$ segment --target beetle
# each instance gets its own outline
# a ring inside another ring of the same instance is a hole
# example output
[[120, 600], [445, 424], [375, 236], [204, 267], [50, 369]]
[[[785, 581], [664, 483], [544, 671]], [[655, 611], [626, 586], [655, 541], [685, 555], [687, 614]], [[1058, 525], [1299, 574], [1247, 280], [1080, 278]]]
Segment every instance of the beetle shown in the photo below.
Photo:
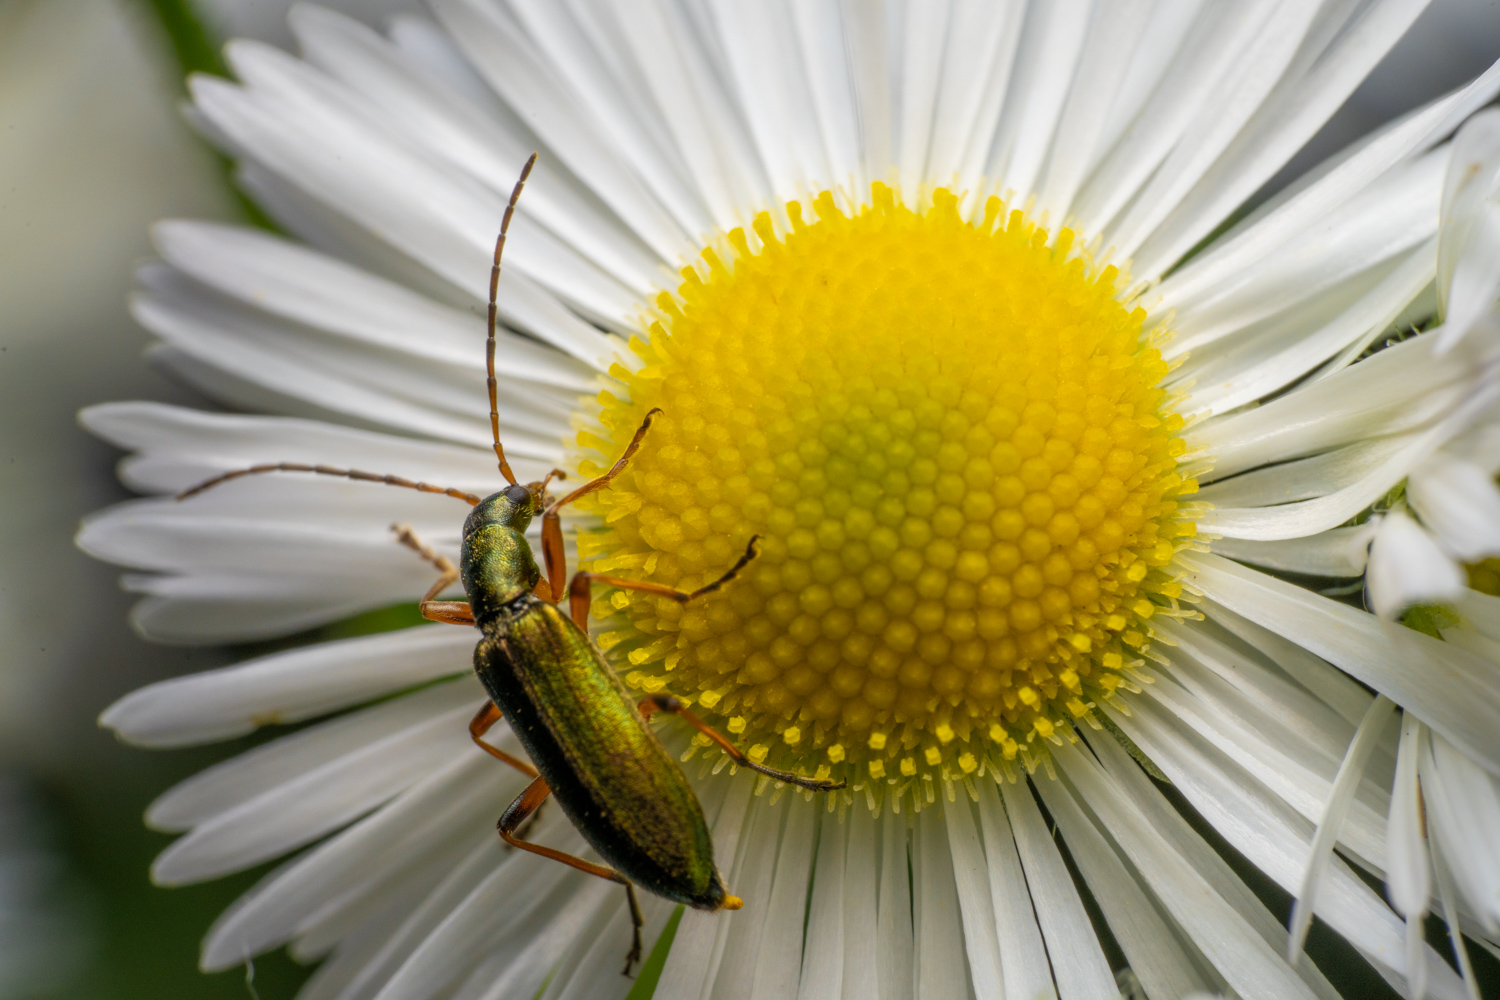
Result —
[[[838, 790], [845, 783], [809, 778], [757, 764], [671, 694], [654, 694], [636, 702], [586, 633], [594, 582], [687, 602], [726, 587], [758, 553], [758, 538], [751, 539], [744, 554], [721, 576], [695, 592], [582, 571], [568, 585], [569, 615], [559, 608], [567, 571], [559, 511], [580, 498], [609, 486], [641, 446], [660, 410], [650, 411], [621, 456], [607, 472], [549, 503], [548, 487], [558, 469], [538, 483], [518, 484], [500, 441], [494, 360], [501, 261], [513, 213], [537, 158], [533, 152], [512, 191], [495, 246], [490, 277], [486, 361], [493, 447], [506, 487], [485, 498], [454, 489], [358, 470], [284, 462], [253, 466], [221, 474], [178, 494], [179, 501], [238, 476], [272, 472], [310, 472], [458, 497], [473, 505], [463, 527], [460, 565], [432, 551], [406, 525], [392, 525], [398, 540], [433, 565], [440, 576], [418, 604], [424, 619], [473, 626], [483, 633], [474, 651], [474, 670], [490, 698], [469, 724], [471, 737], [483, 750], [533, 779], [501, 815], [496, 828], [506, 843], [625, 886], [632, 923], [632, 946], [626, 958], [624, 975], [640, 960], [642, 917], [634, 887], [704, 911], [736, 910], [743, 901], [730, 893], [714, 861], [712, 841], [701, 806], [682, 769], [646, 721], [657, 712], [676, 714], [722, 748], [736, 764], [812, 791]], [[550, 795], [607, 865], [600, 865], [524, 839], [519, 830]], [[520, 760], [483, 739], [503, 717], [531, 758]], [[545, 577], [524, 534], [539, 513]], [[438, 601], [440, 593], [461, 580], [468, 601]]]

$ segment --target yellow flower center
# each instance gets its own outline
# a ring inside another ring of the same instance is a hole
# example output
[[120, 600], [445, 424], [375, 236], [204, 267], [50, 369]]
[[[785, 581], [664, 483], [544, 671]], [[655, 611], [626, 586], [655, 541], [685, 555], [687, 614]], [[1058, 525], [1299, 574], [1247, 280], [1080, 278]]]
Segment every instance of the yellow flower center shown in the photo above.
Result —
[[688, 605], [619, 590], [597, 608], [608, 621], [599, 637], [636, 690], [667, 690], [695, 704], [766, 764], [853, 779], [957, 778], [1022, 757], [1034, 766], [1031, 746], [1116, 696], [1149, 630], [1143, 622], [1181, 593], [1165, 567], [1193, 528], [1174, 499], [1197, 488], [1176, 471], [1181, 423], [1159, 385], [1169, 369], [1142, 330], [1144, 314], [1118, 301], [1115, 268], [1093, 271], [1066, 229], [1053, 239], [992, 197], [980, 222], [964, 220], [951, 193], [938, 189], [926, 211], [909, 210], [876, 184], [871, 205], [846, 216], [826, 192], [815, 201], [816, 222], [788, 204], [790, 227], [779, 232], [767, 215], [728, 235], [725, 255], [708, 248], [675, 295], [660, 295], [649, 342], [633, 340], [638, 370], [614, 367], [625, 393], [601, 392], [597, 428], [579, 434], [579, 445], [601, 457], [616, 457], [651, 407], [664, 411], [629, 470], [594, 502], [601, 526], [580, 533], [580, 555], [593, 569], [692, 589], [718, 576], [759, 534], [762, 554], [725, 592]]

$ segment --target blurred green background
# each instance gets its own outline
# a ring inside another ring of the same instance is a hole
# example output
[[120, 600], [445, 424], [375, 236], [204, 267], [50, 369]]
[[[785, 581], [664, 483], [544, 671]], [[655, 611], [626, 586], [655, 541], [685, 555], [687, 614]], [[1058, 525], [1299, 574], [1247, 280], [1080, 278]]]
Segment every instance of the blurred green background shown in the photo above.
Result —
[[[0, 890], [0, 999], [290, 998], [308, 972], [280, 953], [259, 958], [249, 984], [246, 969], [207, 977], [196, 970], [198, 942], [213, 919], [258, 878], [258, 871], [190, 888], [162, 890], [149, 884], [148, 864], [171, 838], [145, 829], [140, 818], [148, 802], [175, 782], [244, 748], [250, 741], [168, 753], [132, 751], [98, 730], [93, 720], [114, 698], [150, 681], [235, 661], [249, 649], [176, 649], [145, 644], [130, 631], [115, 569], [86, 560], [70, 543], [81, 515], [127, 496], [112, 476], [117, 454], [76, 429], [79, 407], [111, 399], [146, 398], [212, 406], [151, 369], [141, 356], [148, 337], [128, 318], [126, 303], [135, 267], [151, 257], [147, 228], [158, 217], [186, 216], [253, 221], [253, 211], [228, 186], [223, 162], [194, 136], [179, 113], [184, 69], [215, 71], [220, 39], [245, 34], [290, 47], [283, 0], [170, 0], [0, 0], [0, 469], [0, 547]], [[1500, 54], [1500, 5], [1492, 0], [1436, 0], [1411, 34], [1282, 176], [1291, 176], [1379, 123], [1479, 73]], [[1394, 996], [1378, 978], [1319, 925], [1308, 950], [1347, 996]], [[378, 26], [396, 9], [420, 7], [404, 0], [342, 0], [330, 4]], [[1285, 895], [1241, 863], [1240, 870], [1284, 919], [1290, 907]], [[1500, 998], [1500, 963], [1477, 953], [1487, 997]], [[402, 611], [353, 623], [352, 628], [388, 627], [407, 620]]]

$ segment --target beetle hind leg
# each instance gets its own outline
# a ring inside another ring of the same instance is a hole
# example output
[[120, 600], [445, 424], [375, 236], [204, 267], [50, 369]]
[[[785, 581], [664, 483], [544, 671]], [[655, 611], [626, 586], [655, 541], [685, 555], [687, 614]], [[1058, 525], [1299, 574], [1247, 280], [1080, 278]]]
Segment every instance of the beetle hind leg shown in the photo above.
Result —
[[537, 776], [507, 808], [497, 823], [497, 830], [501, 838], [510, 846], [554, 860], [591, 875], [621, 884], [626, 888], [633, 930], [633, 942], [623, 974], [628, 976], [632, 967], [639, 961], [642, 953], [641, 931], [644, 921], [632, 883], [616, 870], [593, 863], [550, 847], [536, 844], [521, 838], [517, 832], [535, 813], [550, 795], [551, 789], [543, 778]]
[[640, 962], [643, 953], [642, 930], [644, 926], [644, 919], [634, 887], [631, 883], [627, 882], [625, 886], [630, 917], [632, 924], [632, 946], [626, 957], [622, 975], [629, 977], [633, 966]]
[[650, 695], [638, 703], [638, 708], [645, 718], [660, 710], [676, 715], [705, 735], [724, 750], [737, 765], [794, 785], [813, 791], [835, 791], [845, 787], [846, 782], [811, 778], [761, 765], [751, 760], [727, 738], [687, 709], [679, 698], [668, 694]]

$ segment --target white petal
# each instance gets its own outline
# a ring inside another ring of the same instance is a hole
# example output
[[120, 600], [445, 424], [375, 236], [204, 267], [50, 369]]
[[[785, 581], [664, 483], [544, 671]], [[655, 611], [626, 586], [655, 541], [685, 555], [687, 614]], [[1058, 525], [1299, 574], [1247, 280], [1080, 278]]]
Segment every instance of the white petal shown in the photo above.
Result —
[[949, 184], [954, 192], [977, 192], [983, 169], [1003, 106], [1026, 14], [1024, 4], [998, 4], [961, 0], [952, 6], [940, 91], [934, 114], [926, 175], [931, 182]]
[[814, 2], [790, 4], [791, 14], [796, 30], [803, 71], [809, 84], [807, 98], [817, 115], [817, 132], [823, 144], [833, 183], [853, 191], [869, 190], [864, 176], [855, 95], [848, 63], [841, 13], [836, 0], [814, 0]]
[[1096, 232], [1102, 229], [1132, 198], [1182, 138], [1199, 111], [1223, 95], [1223, 76], [1234, 68], [1253, 36], [1262, 30], [1273, 5], [1265, 2], [1231, 6], [1204, 4], [1160, 75], [1154, 88], [1110, 152], [1096, 166], [1075, 207], [1087, 231]]
[[1195, 964], [1203, 961], [1203, 956], [1179, 938], [1178, 931], [1091, 819], [1087, 817], [1072, 793], [1058, 781], [1045, 780], [1036, 785], [1108, 925], [1148, 996], [1179, 997], [1200, 990], [1221, 989], [1221, 982], [1207, 979]]
[[[408, 149], [374, 133], [355, 117], [324, 112], [314, 116], [289, 113], [289, 103], [263, 90], [247, 91], [216, 79], [194, 77], [194, 100], [201, 110], [256, 153], [256, 159], [303, 188], [305, 192], [374, 229], [408, 255], [481, 302], [486, 301], [489, 260], [506, 198], [458, 175], [443, 175]], [[613, 353], [607, 338], [572, 314], [515, 268], [503, 272], [499, 300], [507, 321], [529, 331], [591, 365]], [[545, 231], [533, 225], [530, 235], [540, 244], [546, 241]], [[628, 294], [615, 306], [604, 307], [614, 312], [625, 307]], [[351, 165], [366, 165], [352, 174]]]
[[1364, 573], [1371, 530], [1366, 525], [1333, 529], [1313, 535], [1284, 540], [1254, 541], [1231, 538], [1218, 539], [1211, 543], [1212, 551], [1233, 559], [1285, 572], [1331, 577], [1358, 577]]
[[[171, 831], [187, 830], [331, 762], [420, 725], [459, 705], [480, 703], [480, 694], [473, 683], [448, 683], [434, 685], [307, 728], [265, 744], [210, 767], [170, 788], [148, 807], [147, 822], [154, 828]], [[515, 741], [503, 724], [491, 731], [491, 742], [509, 748]]]
[[893, 120], [891, 86], [893, 55], [888, 51], [892, 43], [887, 30], [886, 13], [881, 5], [839, 4], [847, 32], [845, 45], [854, 92], [857, 118], [863, 150], [863, 171], [866, 182], [887, 179], [893, 159]]
[[[1182, 732], [1169, 715], [1150, 705], [1142, 705], [1127, 716], [1106, 708], [1111, 718], [1167, 775], [1172, 782], [1216, 830], [1260, 870], [1290, 892], [1295, 889], [1305, 864], [1313, 825], [1263, 790], [1248, 774]], [[1317, 914], [1375, 965], [1400, 973], [1404, 970], [1404, 927], [1394, 913], [1339, 858], [1334, 859], [1318, 903]], [[1446, 966], [1433, 972], [1432, 995], [1457, 1000], [1464, 994], [1457, 977]], [[1428, 957], [1442, 965], [1433, 953]]]
[[[300, 323], [411, 354], [483, 371], [485, 327], [482, 317], [441, 305], [396, 283], [354, 268], [339, 260], [257, 230], [189, 220], [167, 220], [153, 227], [154, 242], [164, 259], [183, 272], [235, 298]], [[593, 386], [591, 368], [503, 329], [497, 332], [496, 373], [586, 393]]]
[[1255, 650], [1326, 704], [1346, 721], [1350, 734], [1364, 716], [1372, 697], [1364, 687], [1340, 670], [1274, 630], [1263, 627], [1209, 599], [1204, 598], [1199, 607], [1212, 622], [1224, 628]]
[[[250, 154], [314, 196], [366, 226], [382, 216], [398, 226], [393, 232], [376, 232], [484, 302], [489, 270], [482, 265], [493, 254], [494, 238], [514, 180], [485, 185], [433, 156], [428, 138], [403, 134], [394, 126], [398, 118], [362, 103], [359, 93], [274, 48], [247, 41], [230, 42], [225, 57], [248, 88], [241, 92], [221, 91], [201, 108], [232, 136], [238, 131]], [[629, 330], [637, 298], [629, 289], [539, 224], [528, 208], [520, 208], [507, 245], [509, 269], [518, 271], [594, 318], [622, 330]], [[394, 180], [409, 185], [402, 207], [374, 204]], [[251, 107], [270, 117], [269, 128], [255, 129], [256, 114], [242, 114]], [[587, 336], [572, 346], [588, 350]], [[591, 363], [598, 355], [589, 351], [583, 357]], [[518, 175], [524, 156], [512, 168]]]
[[1219, 364], [1212, 373], [1180, 372], [1178, 378], [1196, 378], [1190, 405], [1195, 412], [1225, 413], [1267, 396], [1289, 384], [1354, 342], [1367, 343], [1387, 328], [1432, 280], [1435, 272], [1434, 244], [1431, 239], [1410, 251], [1391, 272], [1378, 266], [1379, 280], [1362, 298], [1320, 327], [1309, 331], [1304, 325], [1308, 304], [1302, 304], [1282, 314], [1288, 318], [1282, 326], [1292, 337], [1280, 336], [1272, 343], [1265, 336], [1245, 337], [1246, 330], [1227, 337], [1244, 349], [1230, 364]]
[[1123, 255], [1137, 257], [1141, 275], [1159, 275], [1176, 259], [1171, 250], [1152, 245], [1146, 241], [1223, 152], [1266, 99], [1291, 62], [1318, 9], [1305, 3], [1286, 2], [1273, 5], [1269, 16], [1243, 50], [1221, 70], [1218, 78], [1206, 90], [1204, 103], [1188, 123], [1181, 139], [1124, 211], [1122, 218], [1109, 227], [1106, 238]]
[[[360, 98], [378, 106], [383, 114], [393, 119], [425, 148], [457, 164], [506, 196], [533, 146], [524, 132], [500, 128], [494, 117], [462, 93], [423, 79], [398, 49], [356, 21], [320, 8], [298, 7], [290, 17], [306, 59], [344, 81]], [[662, 261], [580, 183], [557, 163], [550, 169], [534, 173], [519, 210], [535, 217], [567, 243], [636, 292], [646, 294], [658, 283]]]
[[879, 868], [879, 904], [877, 916], [877, 936], [876, 971], [879, 987], [879, 1000], [912, 1000], [914, 966], [910, 866], [906, 818], [887, 809], [881, 820], [881, 848]]
[[713, 229], [713, 217], [699, 195], [643, 80], [626, 59], [611, 20], [574, 3], [522, 2], [510, 5], [530, 37], [476, 6], [448, 3], [436, 10], [492, 87], [523, 115], [596, 195], [610, 205], [662, 258], [673, 262], [694, 252], [693, 242]]
[[1456, 901], [1456, 893], [1451, 875], [1448, 871], [1442, 853], [1434, 851], [1432, 859], [1439, 897], [1442, 903], [1444, 920], [1448, 927], [1450, 942], [1457, 957], [1459, 968], [1471, 1000], [1481, 1000], [1465, 942], [1461, 933]]
[[995, 911], [989, 884], [989, 868], [975, 822], [973, 809], [967, 796], [960, 794], [957, 800], [943, 804], [943, 813], [963, 927], [963, 936], [972, 986], [975, 996], [1004, 996], [1002, 961], [994, 920]]
[[965, 959], [964, 934], [955, 884], [955, 874], [940, 809], [928, 807], [918, 815], [912, 851], [912, 877], [915, 899], [912, 917], [916, 939], [915, 958], [915, 984], [917, 1000], [941, 1000], [964, 995], [972, 985]]
[[1422, 753], [1423, 727], [1416, 717], [1403, 713], [1401, 739], [1387, 828], [1386, 885], [1388, 897], [1397, 910], [1411, 922], [1419, 922], [1428, 909], [1431, 890], [1429, 865], [1419, 798], [1418, 761]]
[[752, 1000], [785, 1000], [796, 993], [801, 970], [804, 932], [803, 923], [808, 906], [808, 892], [816, 837], [817, 803], [805, 801], [801, 795], [794, 793], [784, 797], [782, 809], [787, 815], [761, 936], [759, 958], [753, 971]]
[[[548, 859], [516, 851], [470, 888], [460, 904], [452, 908], [381, 988], [377, 997], [429, 998], [477, 965], [480, 958], [497, 950], [519, 958], [553, 917], [580, 907], [602, 904], [605, 894], [619, 893], [619, 888]], [[567, 852], [583, 849], [583, 841], [556, 809], [540, 817], [532, 834], [540, 840]], [[545, 977], [545, 970], [536, 976], [533, 993]]]
[[469, 631], [436, 625], [315, 645], [251, 660], [231, 667], [174, 678], [138, 690], [117, 701], [101, 715], [100, 722], [132, 742], [150, 746], [182, 746], [225, 739], [248, 732], [267, 722], [292, 723], [439, 677], [466, 671], [475, 639]]
[[1350, 519], [1384, 495], [1427, 455], [1500, 399], [1500, 380], [1464, 391], [1450, 412], [1423, 433], [1413, 436], [1381, 464], [1350, 485], [1321, 497], [1277, 507], [1248, 509], [1220, 508], [1207, 512], [1199, 521], [1200, 529], [1231, 536], [1259, 540], [1296, 537], [1328, 530]]
[[486, 495], [499, 483], [492, 451], [361, 431], [323, 422], [250, 415], [213, 413], [152, 402], [120, 402], [89, 407], [78, 415], [81, 425], [122, 449], [141, 453], [127, 460], [122, 471], [128, 485], [142, 492], [177, 492], [219, 473], [270, 460], [369, 469]]
[[496, 766], [493, 758], [477, 753], [456, 757], [383, 808], [275, 872], [239, 901], [216, 922], [204, 944], [202, 964], [209, 971], [241, 964], [246, 954], [256, 954], [290, 938], [304, 917], [319, 911], [333, 898], [365, 884], [373, 874], [400, 867], [400, 859], [425, 850], [460, 831], [488, 833], [499, 810], [520, 790], [522, 775], [512, 769]]
[[662, 119], [686, 167], [685, 177], [699, 188], [701, 200], [710, 207], [716, 225], [724, 230], [750, 222], [748, 210], [767, 207], [771, 198], [768, 184], [742, 119], [722, 89], [702, 42], [695, 39], [685, 11], [655, 0], [633, 6], [628, 17], [612, 7], [595, 4], [592, 12], [617, 33], [614, 48], [630, 59], [646, 85], [651, 99], [661, 109]]
[[1443, 551], [1426, 531], [1402, 511], [1392, 511], [1381, 520], [1371, 545], [1366, 579], [1367, 591], [1374, 611], [1383, 617], [1393, 618], [1412, 605], [1445, 602], [1457, 598], [1466, 588], [1466, 580], [1460, 567]]
[[759, 966], [760, 948], [766, 928], [776, 879], [777, 859], [788, 811], [783, 805], [771, 806], [766, 795], [753, 800], [744, 832], [743, 855], [739, 862], [734, 891], [744, 899], [746, 905], [739, 911], [718, 917], [729, 927], [713, 985], [712, 996], [724, 1000], [745, 1000], [750, 996]]
[[795, 28], [788, 11], [778, 5], [749, 5], [717, 3], [708, 5], [717, 29], [717, 37], [727, 57], [727, 72], [744, 111], [759, 157], [764, 162], [774, 194], [783, 200], [794, 200], [809, 190], [826, 188], [837, 180], [825, 161], [814, 110], [806, 100], [807, 86], [797, 46]]
[[1454, 604], [1465, 617], [1467, 626], [1490, 641], [1500, 641], [1500, 597], [1471, 590], [1467, 590]]
[[1054, 749], [1054, 756], [1078, 789], [1186, 935], [1191, 938], [1236, 993], [1245, 998], [1314, 997], [1314, 993], [1201, 875], [1187, 866], [1089, 758], [1072, 745]]
[[1413, 440], [1416, 435], [1406, 434], [1359, 441], [1319, 455], [1255, 469], [1212, 482], [1202, 487], [1194, 499], [1227, 508], [1251, 508], [1275, 506], [1323, 496], [1346, 488], [1358, 482], [1399, 452]]
[[811, 901], [807, 911], [806, 940], [802, 950], [801, 969], [796, 996], [798, 1000], [837, 1000], [842, 994], [846, 947], [844, 929], [845, 889], [845, 844], [853, 824], [839, 821], [831, 814], [824, 813], [822, 819], [816, 856], [815, 876], [811, 890]]
[[[1172, 671], [1149, 688], [1145, 698], [1159, 703], [1254, 776], [1304, 816], [1316, 821], [1330, 792], [1337, 765], [1322, 745], [1303, 738], [1295, 725], [1283, 725], [1275, 713], [1257, 711], [1254, 706], [1200, 670], [1194, 671], [1185, 656], [1173, 658]], [[1379, 787], [1363, 786], [1364, 795], [1354, 810], [1354, 821], [1343, 827], [1344, 848], [1361, 859], [1374, 860], [1384, 855], [1382, 820], [1388, 804]], [[1170, 679], [1182, 681], [1182, 687], [1166, 682]]]
[[[1285, 943], [1285, 929], [1281, 923], [1221, 857], [1189, 824], [1114, 737], [1101, 734], [1089, 743], [1104, 768], [1138, 810], [1151, 821], [1157, 831], [1270, 946], [1276, 949]], [[1324, 1000], [1336, 1000], [1338, 995], [1315, 965], [1304, 961], [1294, 969], [1307, 985]]]
[[[554, 965], [558, 970], [544, 995], [547, 1000], [596, 1000], [601, 997], [625, 996], [633, 983], [621, 975], [622, 963], [632, 941], [631, 919], [624, 895], [619, 893], [612, 908], [607, 897], [603, 912], [606, 918], [602, 930], [565, 931], [558, 935], [567, 945]], [[668, 901], [646, 894], [638, 894], [645, 923], [641, 930], [643, 946], [648, 952], [661, 933], [674, 908]]]
[[990, 781], [978, 781], [979, 806], [996, 932], [998, 937], [1005, 997], [1041, 997], [1055, 995], [1046, 949], [1009, 820], [1002, 805], [999, 790]]
[[[664, 1000], [701, 1000], [711, 987], [730, 928], [728, 919], [688, 910], [684, 914], [658, 983], [656, 995]], [[747, 851], [746, 834], [750, 832], [746, 821], [752, 801], [753, 781], [744, 780], [733, 784], [713, 826], [713, 836], [716, 852], [732, 886], [738, 888], [743, 858]]]
[[[848, 846], [844, 877], [844, 905], [843, 916], [845, 945], [843, 959], [842, 1000], [863, 1000], [878, 996], [877, 963], [877, 935], [878, 921], [877, 890], [880, 871], [876, 846], [877, 818], [852, 809], [848, 819]], [[837, 1000], [832, 994], [826, 1000]]]
[[[598, 921], [599, 916], [618, 906], [621, 890], [597, 879], [588, 879], [580, 889], [565, 896], [560, 905], [552, 900], [530, 910], [491, 901], [492, 908], [518, 915], [524, 923], [519, 927], [501, 927], [476, 944], [469, 939], [476, 927], [465, 928], [462, 944], [467, 948], [484, 948], [486, 959], [468, 978], [455, 996], [475, 1000], [531, 1000], [537, 996], [568, 947]], [[382, 1000], [432, 997], [446, 983], [443, 973], [452, 973], [453, 958], [446, 956], [438, 960], [439, 977], [418, 984], [422, 991], [384, 989], [377, 997]], [[494, 936], [500, 936], [511, 945], [525, 944], [523, 948], [496, 953], [493, 947]]]
[[1273, 199], [1208, 251], [1194, 259], [1161, 285], [1163, 309], [1181, 306], [1213, 290], [1311, 228], [1315, 221], [1347, 200], [1352, 192], [1364, 191], [1380, 175], [1449, 132], [1468, 115], [1491, 100], [1500, 85], [1500, 62], [1464, 89], [1438, 99], [1379, 130]]
[[1060, 112], [1036, 208], [1056, 225], [1063, 221], [1093, 161], [1106, 150], [1100, 146], [1106, 118], [1112, 110], [1120, 84], [1129, 70], [1139, 42], [1153, 12], [1151, 4], [1102, 4], [1093, 12], [1067, 100]]
[[1451, 327], [1444, 335], [1443, 349], [1464, 336], [1477, 319], [1495, 305], [1500, 277], [1495, 271], [1494, 243], [1500, 235], [1500, 218], [1496, 211], [1496, 183], [1500, 176], [1500, 115], [1491, 110], [1474, 115], [1460, 130], [1453, 143], [1453, 155], [1444, 189], [1438, 258], [1439, 270], [1438, 303]]
[[[302, 399], [327, 412], [417, 435], [484, 446], [489, 442], [484, 373], [467, 367], [415, 357], [373, 344], [352, 345], [342, 338], [308, 329], [223, 297], [177, 273], [162, 269], [141, 275], [149, 286], [132, 300], [132, 314], [174, 347], [209, 365], [274, 392]], [[555, 438], [578, 394], [508, 377], [499, 402], [508, 438], [515, 438], [518, 451], [557, 450]]]
[[1500, 554], [1500, 492], [1492, 476], [1478, 466], [1441, 452], [1412, 471], [1407, 484], [1408, 499], [1426, 527], [1434, 534], [1448, 552], [1461, 561], [1472, 562]]
[[986, 174], [1000, 179], [1002, 188], [1014, 191], [1016, 202], [1022, 203], [1040, 188], [1040, 174], [1085, 41], [1092, 4], [1087, 0], [1063, 0], [1057, 3], [1029, 5], [1006, 107], [998, 127]]
[[1399, 0], [1358, 9], [1325, 7], [1286, 74], [1216, 162], [1168, 216], [1141, 255], [1143, 264], [1152, 251], [1164, 263], [1177, 259], [1271, 177], [1341, 105], [1426, 6], [1426, 0]]
[[247, 868], [310, 842], [342, 826], [400, 793], [442, 764], [469, 750], [480, 752], [470, 744], [465, 725], [479, 703], [475, 684], [452, 684], [453, 688], [470, 687], [459, 707], [431, 717], [383, 739], [326, 762], [196, 826], [164, 851], [152, 865], [152, 879], [162, 885], [184, 885]]
[[1058, 849], [1047, 830], [1029, 787], [1025, 782], [1000, 786], [1031, 896], [1061, 1000], [1115, 1000], [1119, 991], [1083, 905]]
[[1415, 429], [1450, 411], [1472, 396], [1485, 368], [1494, 364], [1498, 353], [1494, 344], [1464, 344], [1464, 350], [1439, 358], [1432, 353], [1430, 338], [1417, 337], [1387, 349], [1324, 380], [1285, 395], [1258, 408], [1206, 421], [1190, 434], [1190, 441], [1213, 456], [1217, 478], [1272, 462], [1300, 457], [1376, 436]]
[[[1283, 676], [1275, 661], [1236, 641], [1236, 637], [1220, 626], [1217, 615], [1203, 622], [1162, 620], [1153, 622], [1153, 634], [1168, 645], [1154, 648], [1168, 659], [1176, 678], [1205, 701], [1220, 704], [1240, 718], [1251, 720], [1250, 729], [1263, 733], [1269, 743], [1280, 744], [1331, 780], [1356, 729], [1321, 699]], [[1371, 700], [1366, 694], [1361, 699], [1361, 719]], [[1333, 669], [1322, 663], [1323, 670], [1331, 673]]]
[[1436, 841], [1455, 876], [1461, 893], [1478, 915], [1485, 929], [1492, 937], [1500, 932], [1500, 851], [1496, 845], [1495, 829], [1500, 829], [1500, 792], [1493, 778], [1439, 735], [1431, 735], [1428, 752], [1418, 757], [1422, 789], [1429, 812], [1429, 836]]
[[[343, 945], [318, 971], [309, 987], [313, 1000], [373, 997], [379, 988], [441, 922], [474, 888], [507, 860], [510, 853], [497, 836], [485, 836], [474, 844], [467, 856], [451, 867], [444, 878], [417, 904], [406, 909], [394, 927], [367, 946], [356, 949]], [[329, 971], [329, 965], [353, 965], [342, 972], [335, 994], [335, 982], [319, 983]], [[360, 959], [351, 964], [346, 948]]]
[[1277, 632], [1327, 660], [1412, 711], [1495, 773], [1500, 773], [1500, 751], [1493, 745], [1493, 720], [1500, 711], [1500, 665], [1488, 663], [1436, 639], [1354, 609], [1212, 555], [1181, 556], [1186, 579], [1218, 603]]
[[1394, 704], [1381, 695], [1373, 703], [1355, 734], [1333, 783], [1311, 845], [1308, 863], [1295, 902], [1289, 928], [1287, 952], [1289, 961], [1296, 962], [1312, 920], [1317, 892], [1347, 812], [1363, 774], [1365, 766], [1394, 710]]

